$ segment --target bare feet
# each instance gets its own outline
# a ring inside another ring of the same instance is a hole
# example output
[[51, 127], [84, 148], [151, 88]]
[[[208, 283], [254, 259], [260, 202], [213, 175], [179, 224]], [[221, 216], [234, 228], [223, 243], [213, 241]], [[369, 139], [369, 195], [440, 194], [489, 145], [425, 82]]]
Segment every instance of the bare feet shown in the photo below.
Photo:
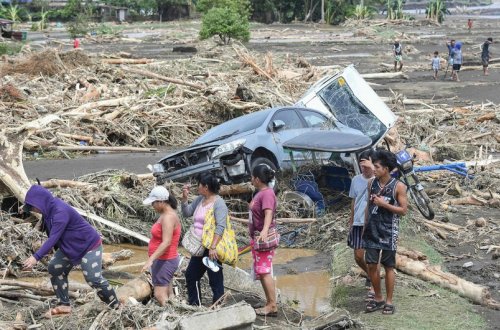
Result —
[[266, 305], [265, 307], [259, 308], [255, 310], [256, 314], [259, 316], [276, 317], [278, 312], [277, 306], [272, 306]]
[[71, 314], [72, 309], [71, 308], [70, 306], [61, 305], [51, 309], [44, 314], [44, 318], [51, 319], [49, 318], [56, 317], [65, 316]]

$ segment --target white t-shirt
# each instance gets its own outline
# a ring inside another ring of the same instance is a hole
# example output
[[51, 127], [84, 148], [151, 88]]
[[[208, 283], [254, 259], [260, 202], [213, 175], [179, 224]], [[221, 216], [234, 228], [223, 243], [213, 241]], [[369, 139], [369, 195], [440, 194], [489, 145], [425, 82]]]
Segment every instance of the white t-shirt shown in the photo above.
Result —
[[354, 209], [353, 226], [363, 226], [365, 221], [365, 211], [367, 207], [368, 203], [368, 183], [370, 179], [366, 179], [362, 174], [358, 174], [352, 179], [350, 188], [349, 197], [354, 198]]

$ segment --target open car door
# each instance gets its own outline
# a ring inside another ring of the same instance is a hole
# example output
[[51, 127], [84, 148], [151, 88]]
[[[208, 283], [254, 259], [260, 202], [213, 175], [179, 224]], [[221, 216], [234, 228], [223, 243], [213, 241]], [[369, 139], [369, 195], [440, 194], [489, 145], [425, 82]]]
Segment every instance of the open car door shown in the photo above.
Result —
[[390, 128], [394, 126], [397, 118], [394, 114], [356, 70], [352, 64], [341, 72], [333, 76], [325, 77], [312, 86], [297, 103], [296, 105], [315, 109], [333, 117], [346, 126], [359, 130], [372, 139], [371, 146], [376, 145], [387, 133]]

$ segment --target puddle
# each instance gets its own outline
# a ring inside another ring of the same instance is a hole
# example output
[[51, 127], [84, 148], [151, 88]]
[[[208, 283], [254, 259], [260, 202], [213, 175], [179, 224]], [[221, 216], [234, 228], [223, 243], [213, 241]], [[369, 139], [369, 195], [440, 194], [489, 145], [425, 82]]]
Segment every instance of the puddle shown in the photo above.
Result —
[[[276, 282], [277, 287], [280, 291], [282, 302], [287, 302], [294, 304], [308, 316], [316, 316], [330, 309], [329, 300], [330, 290], [329, 275], [324, 262], [317, 250], [305, 249], [290, 249], [282, 248], [277, 251], [274, 259]], [[104, 245], [104, 252], [109, 253], [119, 251], [123, 249], [131, 249], [134, 253], [133, 257], [127, 260], [119, 261], [104, 271], [107, 279], [124, 283], [129, 280], [121, 275], [128, 275], [135, 276], [140, 274], [143, 265], [147, 258], [147, 247], [142, 247], [129, 244], [121, 244], [119, 245]], [[252, 262], [251, 252], [241, 257], [237, 267], [249, 272]], [[74, 270], [69, 275], [70, 281], [85, 283], [82, 271]], [[23, 278], [19, 280], [37, 283], [48, 283], [48, 278]], [[179, 253], [184, 254], [181, 248]]]

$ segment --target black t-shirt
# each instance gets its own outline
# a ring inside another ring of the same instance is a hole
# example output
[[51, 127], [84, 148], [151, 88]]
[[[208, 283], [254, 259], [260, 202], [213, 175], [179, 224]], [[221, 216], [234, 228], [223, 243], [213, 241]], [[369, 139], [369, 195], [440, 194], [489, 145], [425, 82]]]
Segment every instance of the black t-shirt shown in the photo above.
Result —
[[489, 55], [489, 47], [490, 43], [489, 41], [485, 41], [487, 42], [483, 43], [482, 48], [482, 57], [488, 57]]

